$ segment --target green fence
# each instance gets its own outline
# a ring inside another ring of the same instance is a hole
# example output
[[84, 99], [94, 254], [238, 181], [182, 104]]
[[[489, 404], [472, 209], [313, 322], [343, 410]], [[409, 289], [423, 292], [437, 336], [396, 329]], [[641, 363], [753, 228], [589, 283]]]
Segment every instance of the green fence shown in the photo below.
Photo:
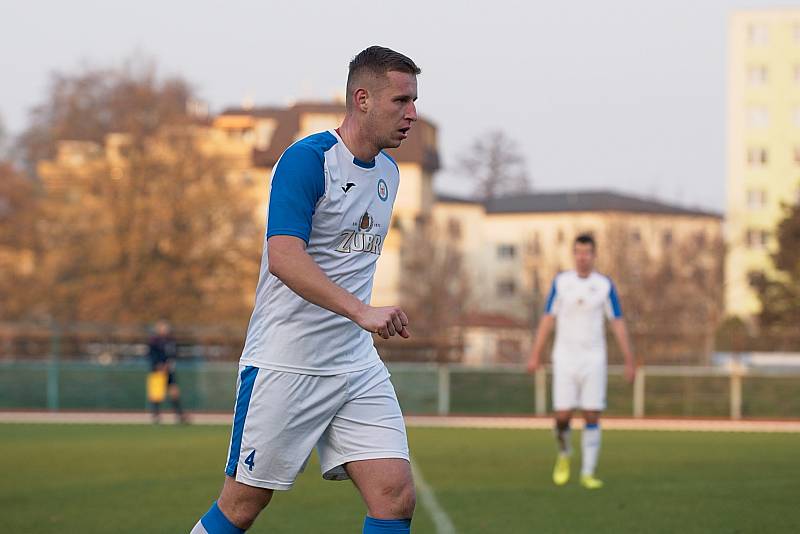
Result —
[[[800, 418], [800, 374], [771, 374], [748, 372], [742, 369], [725, 369], [705, 367], [640, 367], [634, 386], [626, 383], [619, 368], [609, 369], [607, 414], [622, 416], [784, 418]], [[404, 411], [409, 414], [522, 415], [545, 414], [551, 410], [550, 391], [552, 378], [548, 370], [532, 377], [518, 368], [474, 368], [456, 365], [391, 364], [393, 382]], [[0, 367], [0, 409], [138, 411], [147, 409], [145, 393], [146, 366], [140, 363], [107, 365], [69, 362], [1, 362]], [[231, 411], [234, 403], [237, 364], [231, 363], [183, 363], [176, 369], [184, 406], [191, 411]]]

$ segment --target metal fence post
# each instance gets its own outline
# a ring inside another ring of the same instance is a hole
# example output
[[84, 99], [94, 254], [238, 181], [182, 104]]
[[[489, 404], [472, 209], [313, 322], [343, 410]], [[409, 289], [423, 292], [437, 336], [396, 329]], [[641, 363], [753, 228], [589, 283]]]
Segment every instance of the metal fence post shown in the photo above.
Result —
[[445, 364], [443, 364], [438, 367], [438, 405], [437, 410], [438, 414], [444, 416], [449, 415], [450, 409], [450, 372], [449, 367]]
[[636, 369], [633, 387], [633, 416], [636, 418], [640, 418], [644, 417], [645, 411], [645, 370], [644, 366], [638, 366]]
[[47, 369], [47, 389], [46, 391], [47, 405], [49, 411], [59, 411], [59, 368], [61, 333], [57, 325], [53, 326], [51, 339], [50, 356]]
[[536, 415], [541, 416], [546, 415], [547, 409], [546, 400], [547, 391], [546, 372], [544, 368], [541, 367], [535, 371], [535, 411]]
[[730, 418], [736, 420], [741, 419], [742, 415], [742, 378], [743, 370], [741, 364], [736, 362], [730, 366]]

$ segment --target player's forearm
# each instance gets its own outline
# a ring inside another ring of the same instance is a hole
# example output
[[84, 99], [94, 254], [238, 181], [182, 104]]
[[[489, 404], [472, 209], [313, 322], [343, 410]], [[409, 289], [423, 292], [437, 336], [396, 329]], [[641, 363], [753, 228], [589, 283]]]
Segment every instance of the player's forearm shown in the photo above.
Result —
[[541, 358], [541, 353], [553, 327], [553, 316], [549, 315], [545, 315], [540, 321], [537, 331], [531, 356], [533, 358]]
[[626, 364], [630, 365], [634, 364], [634, 357], [630, 341], [624, 320], [620, 319], [617, 319], [612, 322], [612, 330], [616, 338], [625, 359]]
[[354, 295], [332, 282], [322, 270], [304, 250], [293, 248], [289, 250], [279, 250], [276, 246], [274, 251], [270, 249], [270, 272], [278, 278], [289, 288], [305, 300], [352, 320], [367, 306]]

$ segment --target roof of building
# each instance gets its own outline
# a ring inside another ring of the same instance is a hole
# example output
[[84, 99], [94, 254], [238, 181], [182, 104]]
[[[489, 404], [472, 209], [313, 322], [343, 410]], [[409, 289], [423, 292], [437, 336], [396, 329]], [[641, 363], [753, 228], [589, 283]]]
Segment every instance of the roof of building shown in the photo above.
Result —
[[438, 196], [438, 201], [453, 203], [468, 203], [483, 204], [487, 213], [493, 214], [514, 213], [594, 212], [618, 212], [700, 216], [721, 218], [721, 214], [706, 210], [675, 205], [656, 200], [642, 198], [610, 191], [569, 191], [565, 192], [549, 192], [527, 193], [497, 198], [484, 202], [443, 195]]
[[[284, 150], [297, 139], [302, 115], [311, 113], [330, 114], [345, 114], [345, 104], [326, 102], [301, 102], [285, 108], [269, 107], [239, 108], [228, 108], [220, 115], [245, 115], [260, 118], [275, 118], [278, 124], [269, 147], [264, 150], [254, 150], [254, 163], [261, 167], [273, 167]], [[417, 124], [411, 129], [407, 138], [398, 149], [387, 150], [386, 152], [399, 163], [419, 163], [429, 172], [438, 171], [440, 164], [439, 156], [436, 146], [425, 142], [424, 129], [429, 129], [435, 132], [435, 125], [421, 117]]]

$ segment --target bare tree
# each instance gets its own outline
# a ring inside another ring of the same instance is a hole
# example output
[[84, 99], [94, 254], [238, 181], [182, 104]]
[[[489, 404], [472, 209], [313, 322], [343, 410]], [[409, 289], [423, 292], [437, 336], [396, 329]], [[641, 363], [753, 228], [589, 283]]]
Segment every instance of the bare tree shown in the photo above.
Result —
[[[229, 180], [225, 162], [200, 150], [203, 127], [186, 114], [185, 101], [190, 95], [187, 82], [175, 79], [162, 82], [156, 78], [151, 67], [138, 72], [127, 68], [86, 71], [76, 75], [58, 75], [45, 102], [38, 107], [20, 145], [36, 163], [56, 152], [59, 142], [78, 139], [87, 142], [83, 163], [76, 165], [51, 160], [43, 181], [45, 191], [37, 231], [43, 252], [37, 266], [38, 285], [45, 293], [42, 302], [48, 314], [64, 321], [111, 321], [119, 323], [149, 322], [161, 316], [181, 324], [244, 324], [251, 306], [247, 299], [256, 280], [261, 243], [260, 221], [254, 220], [254, 202], [237, 184]], [[49, 180], [56, 180], [62, 187], [48, 187]]]
[[460, 159], [459, 166], [475, 184], [475, 196], [484, 201], [501, 196], [528, 191], [530, 186], [525, 168], [525, 161], [516, 143], [505, 135], [502, 131], [492, 131], [476, 140], [465, 154]]
[[124, 61], [120, 66], [105, 68], [85, 67], [77, 72], [54, 72], [51, 77], [46, 99], [30, 111], [29, 125], [18, 140], [18, 147], [29, 171], [33, 172], [38, 161], [54, 157], [57, 143], [61, 140], [91, 141], [102, 145], [109, 132], [124, 132], [143, 139], [169, 124], [185, 123], [188, 119], [186, 108], [191, 96], [190, 86], [185, 80], [178, 78], [159, 79], [154, 60], [137, 55]]
[[39, 207], [36, 184], [20, 173], [7, 161], [0, 161], [0, 320], [18, 319], [25, 316], [38, 300], [39, 289], [35, 283], [35, 260], [38, 250], [36, 232]]
[[638, 354], [648, 361], [697, 363], [697, 355], [708, 358], [713, 350], [715, 332], [722, 315], [722, 259], [724, 255], [724, 246], [721, 240], [700, 233], [680, 237], [671, 235], [668, 242], [662, 243], [660, 254], [654, 254], [647, 250], [646, 244], [638, 239], [628, 226], [620, 224], [611, 226], [600, 244], [600, 268], [612, 277], [618, 285], [624, 309]]
[[461, 238], [460, 229], [454, 225], [439, 229], [430, 219], [419, 217], [413, 229], [403, 229], [401, 290], [403, 300], [402, 305], [412, 319], [414, 339], [433, 350], [433, 358], [437, 361], [448, 361], [453, 359], [461, 342], [458, 327], [465, 312], [469, 296], [469, 283], [461, 254], [454, 241]]

